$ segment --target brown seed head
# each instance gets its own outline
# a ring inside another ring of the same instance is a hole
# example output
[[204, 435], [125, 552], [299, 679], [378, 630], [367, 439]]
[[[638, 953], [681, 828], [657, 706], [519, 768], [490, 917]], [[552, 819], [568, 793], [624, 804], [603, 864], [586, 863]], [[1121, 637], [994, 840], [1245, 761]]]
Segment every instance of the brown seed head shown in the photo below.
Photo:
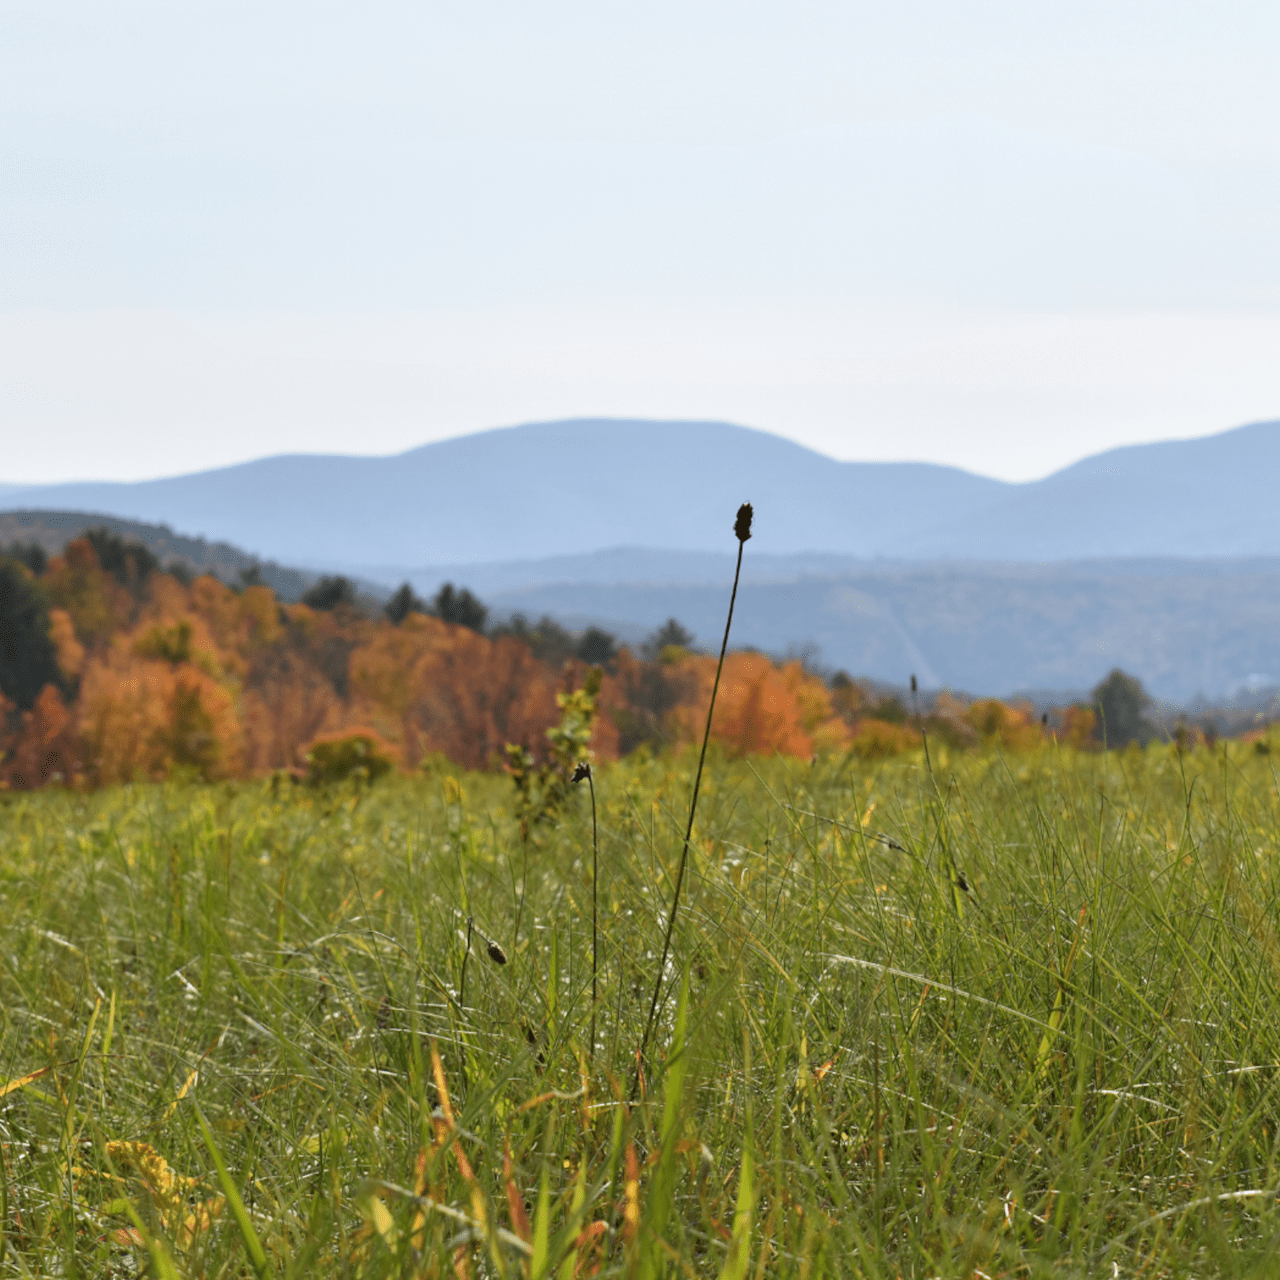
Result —
[[739, 542], [743, 543], [751, 538], [751, 528], [753, 517], [753, 509], [751, 503], [744, 503], [739, 507], [734, 527], [734, 532]]
[[571, 780], [575, 784], [584, 780], [592, 777], [592, 772], [590, 764], [584, 761], [579, 763], [575, 769]]
[[499, 965], [505, 965], [507, 962], [507, 956], [501, 947], [495, 941], [489, 941], [487, 947], [487, 953], [492, 961]]

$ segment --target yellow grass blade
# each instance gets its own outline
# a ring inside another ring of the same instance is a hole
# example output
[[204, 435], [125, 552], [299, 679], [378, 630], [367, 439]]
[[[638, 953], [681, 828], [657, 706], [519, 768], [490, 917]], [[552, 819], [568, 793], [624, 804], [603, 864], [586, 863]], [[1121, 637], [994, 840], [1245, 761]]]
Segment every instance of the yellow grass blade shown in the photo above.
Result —
[[46, 1066], [37, 1070], [11, 1080], [0, 1086], [0, 1099], [25, 1086], [49, 1072], [52, 1067]]

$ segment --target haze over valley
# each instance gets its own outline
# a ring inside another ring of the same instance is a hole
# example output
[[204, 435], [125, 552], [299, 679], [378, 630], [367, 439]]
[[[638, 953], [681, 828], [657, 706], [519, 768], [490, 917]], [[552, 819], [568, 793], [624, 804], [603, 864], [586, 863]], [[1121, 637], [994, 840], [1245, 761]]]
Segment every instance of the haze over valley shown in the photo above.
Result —
[[[705, 645], [714, 642], [732, 569], [730, 516], [745, 496], [758, 511], [734, 633], [735, 642], [775, 653], [804, 653], [825, 667], [898, 684], [913, 672], [926, 684], [1000, 695], [1027, 690], [1077, 694], [1113, 665], [1137, 671], [1156, 695], [1174, 701], [1226, 697], [1275, 684], [1280, 673], [1280, 512], [1273, 495], [1280, 468], [1280, 423], [1258, 423], [1201, 439], [1113, 449], [1033, 483], [1010, 484], [951, 468], [917, 463], [840, 463], [767, 433], [721, 423], [575, 420], [482, 432], [385, 458], [293, 455], [146, 483], [12, 487], [0, 493], [3, 528], [35, 527], [22, 512], [79, 510], [152, 523], [233, 545], [209, 564], [225, 576], [264, 560], [287, 596], [322, 571], [348, 573], [376, 595], [407, 581], [426, 597], [450, 580], [478, 592], [496, 616], [549, 614], [573, 628], [599, 624], [632, 641], [676, 615]], [[303, 569], [288, 579], [278, 563]]]

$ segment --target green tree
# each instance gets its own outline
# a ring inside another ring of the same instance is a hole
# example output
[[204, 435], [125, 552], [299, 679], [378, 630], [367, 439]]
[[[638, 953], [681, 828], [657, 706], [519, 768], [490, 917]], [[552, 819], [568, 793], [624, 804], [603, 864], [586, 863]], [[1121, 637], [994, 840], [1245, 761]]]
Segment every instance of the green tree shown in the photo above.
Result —
[[60, 687], [63, 680], [56, 661], [56, 652], [49, 634], [50, 622], [44, 599], [24, 566], [13, 560], [0, 560], [0, 691], [21, 709], [29, 709], [44, 686], [51, 683]]
[[445, 622], [466, 627], [483, 634], [485, 630], [488, 614], [487, 608], [465, 587], [456, 590], [452, 583], [446, 582], [441, 587], [432, 602], [431, 612]]
[[618, 654], [618, 647], [616, 639], [612, 634], [597, 627], [590, 627], [579, 637], [575, 647], [575, 656], [590, 665], [608, 668], [613, 666]]
[[641, 647], [642, 656], [651, 661], [659, 659], [664, 651], [669, 648], [691, 649], [695, 640], [694, 635], [689, 631], [675, 618], [671, 617], [665, 623], [646, 638]]
[[324, 576], [301, 596], [302, 602], [312, 608], [321, 611], [332, 611], [341, 606], [354, 606], [356, 598], [355, 588], [350, 580], [342, 576]]
[[415, 594], [410, 584], [406, 580], [392, 596], [384, 607], [384, 613], [393, 624], [398, 626], [412, 612], [425, 614], [429, 612], [428, 606]]
[[1092, 702], [1098, 713], [1098, 722], [1094, 734], [1109, 747], [1121, 747], [1133, 742], [1145, 743], [1155, 734], [1154, 726], [1145, 718], [1152, 701], [1139, 680], [1116, 668], [1092, 692]]
[[492, 628], [489, 633], [494, 637], [511, 636], [524, 642], [538, 660], [554, 667], [562, 667], [565, 661], [574, 656], [575, 642], [572, 634], [545, 614], [537, 623], [531, 625], [525, 615], [517, 612], [506, 621]]
[[104, 527], [87, 530], [83, 535], [93, 548], [101, 568], [136, 595], [149, 577], [160, 568], [159, 560], [143, 543], [134, 541], [127, 542]]

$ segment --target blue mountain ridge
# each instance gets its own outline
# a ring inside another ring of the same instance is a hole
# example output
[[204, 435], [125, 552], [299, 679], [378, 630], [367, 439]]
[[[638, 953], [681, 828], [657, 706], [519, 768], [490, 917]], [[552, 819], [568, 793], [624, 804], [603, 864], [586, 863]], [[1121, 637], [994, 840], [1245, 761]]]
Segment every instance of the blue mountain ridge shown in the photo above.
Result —
[[632, 641], [674, 614], [708, 644], [717, 638], [734, 559], [733, 514], [745, 498], [757, 508], [733, 638], [775, 652], [808, 648], [823, 664], [894, 682], [915, 670], [924, 683], [999, 694], [1018, 688], [1085, 689], [1117, 664], [1140, 675], [1158, 695], [1180, 701], [1280, 683], [1280, 422], [1264, 422], [1193, 440], [1124, 447], [1088, 458], [1037, 482], [1010, 484], [929, 463], [840, 463], [778, 437], [725, 423], [582, 420], [500, 429], [424, 446], [393, 457], [281, 456], [212, 471], [135, 484], [81, 484], [0, 489], [0, 510], [69, 509], [158, 522], [236, 544], [261, 557], [360, 577], [390, 588], [407, 578], [426, 597], [446, 579], [472, 587], [501, 615], [549, 613], [576, 627], [600, 622]]
[[724, 551], [736, 506], [749, 498], [758, 510], [756, 550], [769, 553], [826, 552], [864, 558], [1043, 560], [1152, 555], [1208, 557], [1280, 554], [1280, 513], [1273, 478], [1280, 474], [1280, 422], [1263, 422], [1199, 439], [1132, 446], [1097, 454], [1038, 481], [1015, 485], [934, 464], [840, 462], [769, 433], [725, 423], [583, 419], [496, 429], [425, 445], [391, 457], [281, 455], [200, 473], [135, 483], [79, 483], [0, 489], [0, 507], [99, 511], [132, 519], [166, 522], [211, 539], [227, 539], [263, 557], [316, 564], [375, 565], [467, 564], [572, 555], [621, 546], [690, 552]]

